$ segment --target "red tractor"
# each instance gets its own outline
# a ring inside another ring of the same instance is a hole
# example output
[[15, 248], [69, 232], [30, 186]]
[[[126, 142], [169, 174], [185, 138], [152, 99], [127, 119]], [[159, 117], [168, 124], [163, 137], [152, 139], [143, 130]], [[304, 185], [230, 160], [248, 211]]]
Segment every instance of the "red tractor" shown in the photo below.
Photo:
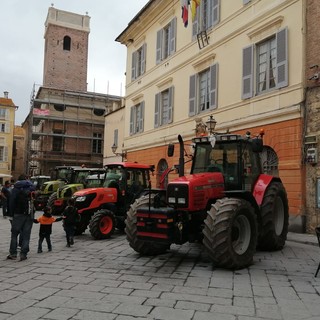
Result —
[[81, 217], [81, 221], [78, 223], [76, 233], [80, 234], [84, 232], [89, 225], [90, 234], [96, 239], [104, 239], [108, 238], [113, 234], [115, 229], [124, 230], [125, 224], [126, 213], [132, 203], [139, 197], [149, 188], [150, 180], [150, 173], [154, 170], [154, 166], [140, 164], [133, 162], [120, 162], [106, 165], [105, 169], [103, 187], [95, 188], [91, 188], [80, 190], [74, 193], [75, 204]]
[[[280, 178], [264, 174], [261, 167], [260, 157], [263, 147], [262, 133], [255, 137], [251, 137], [249, 132], [244, 136], [233, 134], [221, 134], [217, 133], [193, 139], [194, 152], [190, 174], [184, 175], [184, 143], [182, 138], [179, 134], [180, 155], [179, 160], [179, 177], [168, 183], [167, 189], [157, 192], [150, 190], [149, 194], [137, 199], [127, 213], [125, 232], [130, 245], [134, 250], [142, 255], [154, 255], [166, 252], [172, 244], [180, 244], [197, 241], [202, 242], [215, 266], [230, 269], [239, 269], [250, 265], [257, 247], [263, 250], [277, 250], [283, 247], [287, 238], [288, 226], [288, 204], [287, 195]], [[173, 156], [174, 145], [169, 145], [168, 156]]]

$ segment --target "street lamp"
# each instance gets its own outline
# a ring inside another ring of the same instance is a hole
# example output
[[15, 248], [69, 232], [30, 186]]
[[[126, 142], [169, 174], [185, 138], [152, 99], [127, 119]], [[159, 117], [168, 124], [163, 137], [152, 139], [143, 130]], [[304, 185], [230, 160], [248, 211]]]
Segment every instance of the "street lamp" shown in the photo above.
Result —
[[217, 121], [214, 119], [212, 115], [211, 114], [206, 122], [205, 121], [208, 130], [210, 134], [213, 134], [214, 132]]
[[127, 156], [127, 152], [125, 151], [124, 151], [120, 153], [118, 153], [116, 152], [117, 148], [117, 145], [114, 143], [111, 148], [113, 153], [117, 156], [121, 156], [123, 162], [124, 158], [125, 160]]

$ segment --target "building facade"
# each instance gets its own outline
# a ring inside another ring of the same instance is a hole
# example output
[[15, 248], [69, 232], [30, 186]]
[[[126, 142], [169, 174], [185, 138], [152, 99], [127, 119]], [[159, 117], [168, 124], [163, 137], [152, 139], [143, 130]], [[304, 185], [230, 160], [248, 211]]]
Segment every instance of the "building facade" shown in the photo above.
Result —
[[212, 0], [201, 0], [193, 19], [189, 10], [188, 22], [181, 20], [181, 2], [177, 0], [173, 1], [160, 1], [150, 0], [145, 6], [129, 23], [127, 28], [115, 39], [127, 47], [126, 92], [124, 147], [128, 151], [127, 159], [155, 165], [157, 173], [153, 179], [153, 185], [158, 185], [160, 175], [166, 168], [178, 163], [178, 157], [168, 158], [166, 151], [168, 143], [177, 143], [177, 135], [181, 134], [186, 143], [195, 135], [196, 124], [206, 121], [211, 114], [217, 122], [216, 130], [243, 133], [249, 131], [254, 135], [264, 128], [264, 150], [261, 161], [265, 172], [280, 176], [288, 193], [290, 212], [290, 224], [303, 231], [306, 223], [305, 156], [305, 149], [303, 141], [304, 127], [306, 40], [306, 2], [301, 0], [245, 0], [228, 1]]
[[112, 95], [92, 92], [87, 91], [88, 40], [90, 29], [90, 17], [60, 10], [50, 6], [45, 24], [45, 40], [43, 86], [33, 89], [30, 112], [23, 125], [28, 138], [26, 139], [28, 154], [26, 162], [27, 172], [31, 175], [49, 175], [51, 170], [57, 165], [85, 165], [89, 167], [101, 167], [103, 163], [104, 133], [105, 114], [107, 110], [114, 109], [121, 106], [121, 97]]
[[13, 151], [14, 131], [15, 115], [16, 107], [13, 101], [9, 96], [9, 94], [6, 90], [3, 97], [0, 97], [0, 184], [2, 184], [9, 179], [10, 182], [12, 175], [12, 163]]

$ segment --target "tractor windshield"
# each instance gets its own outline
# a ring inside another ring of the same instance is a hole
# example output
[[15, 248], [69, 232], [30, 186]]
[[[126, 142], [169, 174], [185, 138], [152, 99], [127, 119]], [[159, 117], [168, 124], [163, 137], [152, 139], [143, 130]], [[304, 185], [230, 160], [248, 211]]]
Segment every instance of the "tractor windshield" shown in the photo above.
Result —
[[192, 173], [215, 172], [221, 172], [225, 179], [226, 186], [230, 185], [230, 188], [235, 188], [240, 187], [239, 184], [238, 164], [239, 143], [235, 142], [231, 142], [227, 143], [216, 143], [213, 149], [210, 143], [197, 144], [195, 152], [193, 165], [192, 169]]

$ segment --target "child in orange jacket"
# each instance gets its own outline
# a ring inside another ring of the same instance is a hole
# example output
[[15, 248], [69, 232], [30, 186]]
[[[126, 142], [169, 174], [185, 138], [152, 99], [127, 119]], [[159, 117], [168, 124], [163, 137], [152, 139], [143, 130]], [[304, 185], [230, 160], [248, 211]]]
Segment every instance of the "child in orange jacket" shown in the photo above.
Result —
[[56, 218], [52, 216], [50, 207], [45, 207], [43, 210], [43, 215], [42, 215], [38, 218], [33, 220], [34, 223], [40, 223], [39, 234], [38, 249], [37, 253], [42, 253], [42, 244], [44, 239], [46, 239], [47, 244], [49, 253], [51, 250], [52, 252], [51, 236], [52, 230], [52, 223], [54, 222], [61, 221], [63, 217]]

